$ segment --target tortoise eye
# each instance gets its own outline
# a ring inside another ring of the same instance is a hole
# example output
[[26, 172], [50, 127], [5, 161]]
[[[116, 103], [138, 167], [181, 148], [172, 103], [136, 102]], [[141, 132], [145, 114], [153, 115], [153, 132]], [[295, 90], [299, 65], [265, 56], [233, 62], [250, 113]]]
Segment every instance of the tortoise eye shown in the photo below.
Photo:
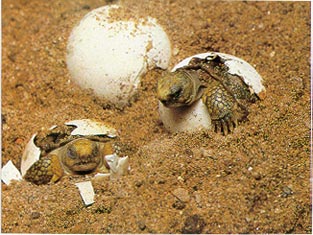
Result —
[[69, 147], [71, 148], [68, 148], [67, 152], [67, 156], [71, 158], [72, 159], [76, 159], [77, 155], [77, 154], [74, 148], [73, 147]]
[[174, 86], [171, 92], [171, 96], [170, 94], [171, 98], [173, 98], [175, 100], [179, 98], [180, 97], [182, 92], [182, 88], [180, 87], [175, 86], [175, 88]]

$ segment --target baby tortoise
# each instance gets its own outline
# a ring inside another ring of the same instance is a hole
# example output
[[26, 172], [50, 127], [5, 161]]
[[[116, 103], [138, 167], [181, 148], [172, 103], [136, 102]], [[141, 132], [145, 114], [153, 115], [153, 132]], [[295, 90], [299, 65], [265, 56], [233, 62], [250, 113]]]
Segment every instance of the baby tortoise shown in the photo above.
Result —
[[101, 123], [98, 123], [88, 119], [76, 120], [66, 125], [56, 126], [46, 131], [42, 131], [35, 135], [33, 137], [28, 144], [23, 155], [22, 160], [21, 169], [24, 179], [38, 185], [57, 182], [63, 175], [70, 174], [75, 175], [86, 174], [94, 172], [108, 172], [110, 168], [105, 159], [105, 156], [114, 154], [116, 150], [115, 145], [112, 140], [115, 136], [113, 128], [108, 128]]
[[104, 158], [105, 155], [110, 155], [114, 153], [114, 149], [111, 143], [103, 143], [90, 140], [86, 138], [81, 138], [74, 140], [63, 146], [54, 150], [47, 155], [42, 157], [31, 166], [27, 171], [23, 178], [38, 185], [42, 184], [46, 184], [50, 182], [55, 183], [65, 174], [87, 174], [95, 171], [100, 172], [108, 172], [109, 167]]
[[[174, 108], [191, 105], [196, 101], [200, 99], [206, 105], [212, 121], [213, 127], [216, 132], [221, 132], [225, 135], [233, 131], [239, 122], [246, 120], [248, 113], [247, 107], [249, 103], [253, 103], [259, 99], [265, 98], [265, 89], [261, 83], [261, 76], [253, 78], [260, 81], [254, 81], [250, 78], [239, 73], [230, 72], [231, 67], [226, 62], [234, 60], [239, 66], [247, 66], [249, 71], [245, 73], [250, 75], [251, 71], [256, 73], [252, 66], [246, 62], [236, 57], [220, 53], [203, 53], [199, 57], [195, 56], [186, 59], [176, 66], [173, 72], [167, 73], [158, 80], [157, 95], [160, 102], [165, 106], [169, 108]], [[261, 92], [257, 86], [261, 86]]]

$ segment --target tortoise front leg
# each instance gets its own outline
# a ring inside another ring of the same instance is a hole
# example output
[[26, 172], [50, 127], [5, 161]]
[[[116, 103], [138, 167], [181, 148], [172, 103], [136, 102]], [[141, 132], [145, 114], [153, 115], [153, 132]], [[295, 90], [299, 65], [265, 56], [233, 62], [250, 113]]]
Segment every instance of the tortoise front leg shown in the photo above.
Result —
[[207, 107], [212, 120], [212, 122], [215, 132], [221, 132], [226, 136], [229, 132], [233, 132], [234, 128], [238, 126], [238, 122], [246, 118], [249, 112], [243, 106], [239, 104], [233, 96], [226, 90], [222, 84], [215, 80], [212, 80], [205, 91], [202, 97], [203, 102]]
[[54, 183], [56, 182], [63, 176], [64, 172], [57, 155], [49, 155], [47, 156], [42, 158], [34, 163], [27, 171], [24, 177], [24, 179], [38, 185], [50, 183], [50, 182]]

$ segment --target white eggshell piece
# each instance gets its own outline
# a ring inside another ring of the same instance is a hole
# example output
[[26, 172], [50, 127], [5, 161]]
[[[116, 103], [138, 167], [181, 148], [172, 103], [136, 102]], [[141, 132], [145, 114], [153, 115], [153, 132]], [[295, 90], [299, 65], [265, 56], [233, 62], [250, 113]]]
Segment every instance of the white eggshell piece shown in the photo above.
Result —
[[123, 11], [122, 7], [115, 5], [110, 5], [98, 8], [88, 13], [72, 31], [68, 41], [67, 52], [67, 66], [71, 75], [72, 80], [84, 89], [92, 89], [97, 96], [103, 98], [116, 105], [122, 107], [129, 103], [129, 100], [136, 94], [140, 81], [140, 77], [145, 74], [147, 70], [156, 67], [167, 69], [171, 55], [171, 49], [170, 42], [166, 33], [156, 20], [150, 17], [134, 20], [125, 21], [117, 20], [110, 18], [110, 12], [114, 10], [114, 14]]
[[261, 99], [265, 97], [265, 88], [262, 83], [263, 79], [262, 78], [252, 65], [242, 59], [239, 58], [228, 54], [216, 52], [206, 52], [208, 53], [203, 53], [195, 55], [194, 55], [183, 60], [176, 65], [172, 70], [173, 71], [184, 66], [188, 65], [188, 64], [192, 58], [199, 58], [203, 59], [207, 57], [208, 56], [218, 55], [222, 58], [226, 60], [225, 64], [228, 66], [230, 74], [235, 75], [241, 76], [244, 80], [245, 83], [251, 88], [253, 92], [260, 96]]
[[34, 140], [36, 136], [36, 134], [34, 134], [29, 141], [25, 147], [25, 149], [22, 156], [21, 165], [21, 173], [23, 177], [25, 175], [27, 170], [38, 160], [39, 160], [41, 151], [40, 148], [39, 148], [35, 145]]
[[110, 179], [115, 179], [126, 174], [128, 174], [127, 173], [129, 169], [129, 158], [128, 156], [124, 157], [119, 157], [115, 154], [111, 154], [113, 155], [106, 155], [105, 158], [110, 168]]
[[109, 154], [111, 155], [107, 155], [104, 157], [110, 168], [111, 169], [115, 169], [117, 164], [118, 158], [119, 157], [115, 154]]
[[129, 164], [129, 157], [127, 156], [123, 157], [119, 157], [118, 160], [117, 165], [115, 171], [116, 172], [111, 171], [111, 180], [113, 176], [114, 179], [115, 178], [121, 176], [126, 175], [130, 169]]
[[71, 133], [71, 135], [80, 135], [84, 136], [91, 135], [106, 135], [109, 137], [116, 137], [116, 130], [113, 128], [101, 122], [96, 121], [89, 119], [81, 119], [79, 120], [74, 120], [64, 123], [67, 125], [72, 125], [77, 127]]
[[92, 179], [93, 181], [100, 182], [108, 178], [109, 176], [110, 178], [110, 173], [97, 173]]
[[171, 132], [181, 132], [185, 131], [189, 132], [198, 130], [203, 128], [206, 129], [211, 129], [211, 119], [207, 109], [205, 105], [203, 104], [202, 99], [200, 99], [190, 106], [187, 106], [175, 108], [168, 108], [164, 106], [160, 101], [159, 104], [159, 111], [160, 117], [163, 123], [165, 128]]
[[52, 130], [58, 126], [56, 125], [54, 125], [50, 127], [49, 130]]
[[84, 202], [85, 206], [88, 206], [93, 204], [94, 202], [94, 198], [95, 194], [91, 181], [87, 181], [83, 182], [75, 183], [75, 184], [78, 188], [81, 196]]
[[20, 172], [19, 171], [12, 162], [10, 159], [3, 167], [2, 170], [2, 174], [1, 178], [3, 182], [7, 185], [9, 185], [13, 179], [18, 181], [22, 180], [22, 177]]

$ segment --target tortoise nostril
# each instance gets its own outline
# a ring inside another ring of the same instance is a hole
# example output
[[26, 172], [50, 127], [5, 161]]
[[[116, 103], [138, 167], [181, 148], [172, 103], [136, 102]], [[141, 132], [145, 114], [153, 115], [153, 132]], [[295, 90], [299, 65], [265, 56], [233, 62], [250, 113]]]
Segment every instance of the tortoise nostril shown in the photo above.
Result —
[[163, 103], [166, 103], [167, 101], [167, 99], [165, 98], [160, 98], [159, 101]]
[[168, 106], [170, 102], [171, 99], [167, 99], [166, 98], [162, 99], [159, 99], [159, 100], [164, 106]]

